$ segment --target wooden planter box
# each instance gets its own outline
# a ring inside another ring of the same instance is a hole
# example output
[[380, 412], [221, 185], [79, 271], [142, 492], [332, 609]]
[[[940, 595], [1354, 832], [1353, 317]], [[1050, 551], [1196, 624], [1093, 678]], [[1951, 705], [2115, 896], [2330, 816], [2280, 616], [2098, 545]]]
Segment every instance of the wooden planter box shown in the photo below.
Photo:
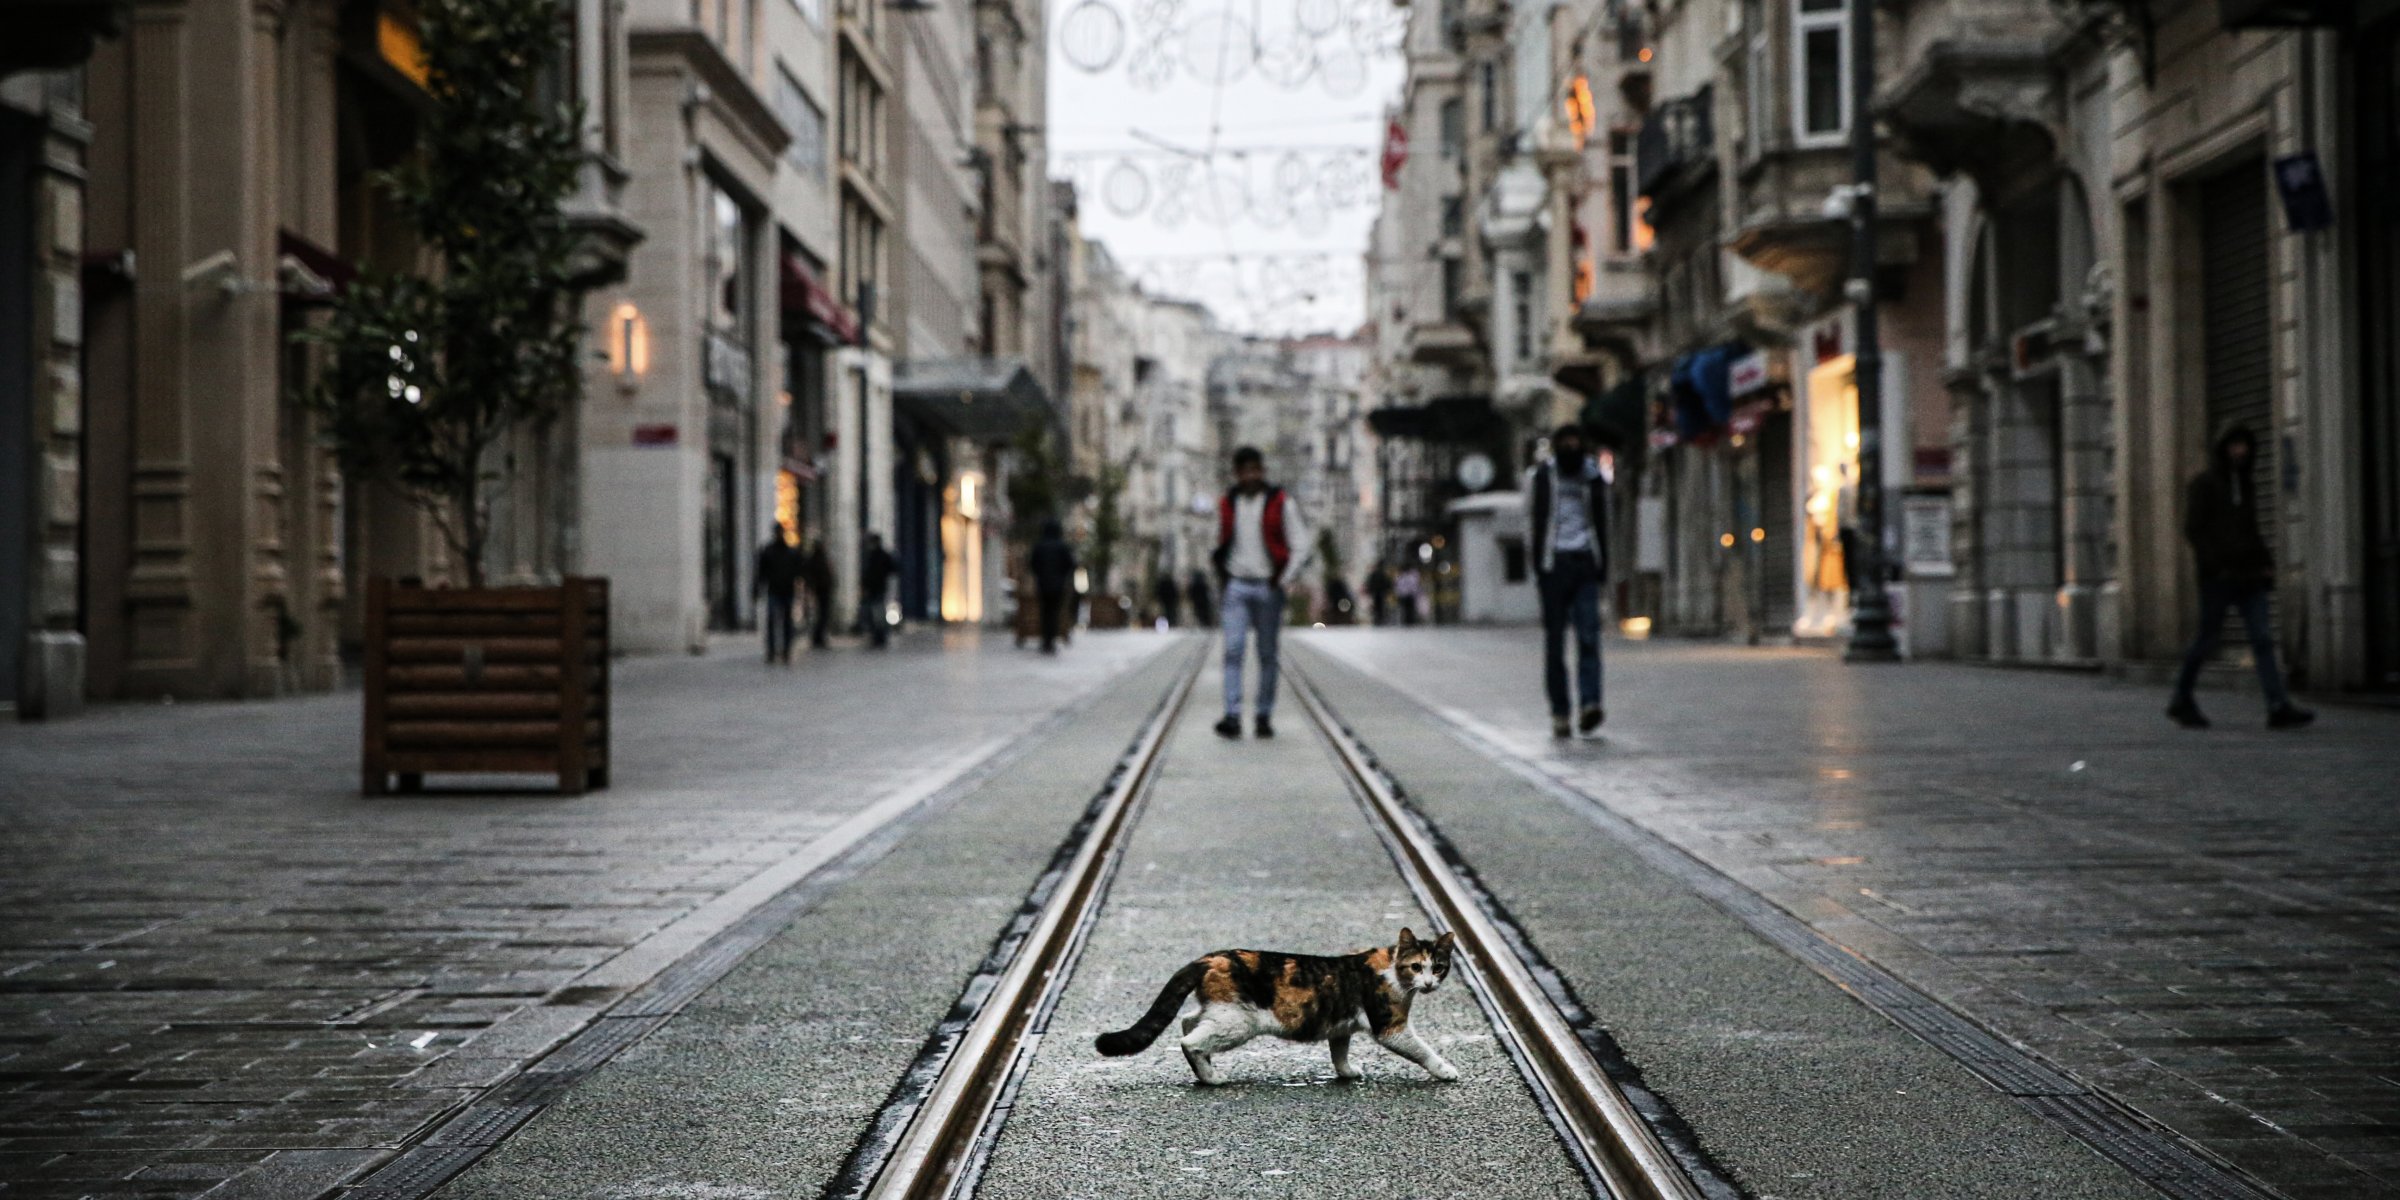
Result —
[[1118, 595], [1098, 592], [1090, 597], [1089, 622], [1090, 627], [1097, 630], [1120, 630], [1129, 627], [1130, 615], [1126, 606]]
[[365, 622], [363, 792], [375, 796], [391, 790], [415, 791], [429, 772], [554, 774], [562, 795], [608, 786], [609, 744], [608, 582], [602, 578], [572, 577], [556, 587], [429, 589], [378, 579], [370, 581]]

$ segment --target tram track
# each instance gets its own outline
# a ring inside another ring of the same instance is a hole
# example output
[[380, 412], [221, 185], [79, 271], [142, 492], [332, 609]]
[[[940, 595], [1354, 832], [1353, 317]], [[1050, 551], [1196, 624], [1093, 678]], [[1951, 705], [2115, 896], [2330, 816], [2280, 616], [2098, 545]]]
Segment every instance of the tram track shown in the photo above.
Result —
[[[1092, 930], [1159, 773], [1175, 726], [1209, 656], [1204, 653], [1174, 685], [1131, 746], [985, 964], [824, 1194], [827, 1200], [926, 1200], [971, 1196]], [[1652, 1097], [1630, 1098], [1593, 1051], [1590, 1022], [1569, 997], [1562, 1012], [1559, 982], [1446, 846], [1411, 809], [1365, 747], [1302, 674], [1291, 671], [1286, 684], [1329, 751], [1330, 763], [1424, 910], [1462, 945], [1465, 980], [1563, 1146], [1595, 1195], [1628, 1200], [1709, 1200], [1734, 1193], [1687, 1145], [1669, 1146], [1651, 1123], [1672, 1116]]]

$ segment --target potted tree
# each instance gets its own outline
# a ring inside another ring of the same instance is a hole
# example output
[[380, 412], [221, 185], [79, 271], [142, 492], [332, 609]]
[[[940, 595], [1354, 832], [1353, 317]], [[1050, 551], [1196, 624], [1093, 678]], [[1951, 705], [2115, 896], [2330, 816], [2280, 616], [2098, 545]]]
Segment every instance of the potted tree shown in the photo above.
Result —
[[1125, 599], [1113, 588], [1113, 572], [1117, 550], [1125, 534], [1121, 497], [1127, 482], [1127, 469], [1115, 464], [1103, 464], [1094, 487], [1095, 509], [1089, 532], [1088, 572], [1090, 579], [1090, 626], [1095, 629], [1123, 629], [1130, 623]]
[[427, 269], [420, 273], [363, 272], [298, 339], [318, 349], [320, 369], [301, 395], [347, 473], [383, 481], [425, 513], [442, 538], [457, 586], [436, 589], [370, 580], [365, 633], [364, 790], [413, 789], [427, 771], [534, 771], [556, 774], [562, 792], [606, 785], [608, 765], [607, 596], [604, 580], [569, 578], [556, 587], [492, 588], [484, 578], [491, 495], [509, 468], [494, 446], [514, 428], [551, 422], [575, 402], [582, 381], [578, 235], [561, 205], [575, 189], [584, 158], [576, 110], [549, 99], [565, 33], [556, 0], [418, 0], [427, 105], [413, 156], [376, 180], [419, 241]]

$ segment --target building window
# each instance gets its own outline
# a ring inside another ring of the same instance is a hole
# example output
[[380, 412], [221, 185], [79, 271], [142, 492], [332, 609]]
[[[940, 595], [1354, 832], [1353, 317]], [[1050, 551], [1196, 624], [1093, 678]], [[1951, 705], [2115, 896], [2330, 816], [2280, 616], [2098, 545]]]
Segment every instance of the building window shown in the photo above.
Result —
[[1530, 362], [1534, 356], [1534, 286], [1531, 272], [1517, 271], [1511, 274], [1515, 351], [1517, 360], [1521, 363]]
[[1487, 61], [1480, 67], [1480, 96], [1482, 123], [1483, 132], [1495, 132], [1498, 127], [1499, 103], [1497, 88], [1497, 75], [1496, 64]]
[[792, 133], [792, 140], [786, 151], [786, 159], [792, 167], [811, 179], [821, 177], [826, 161], [825, 116], [822, 110], [806, 93], [789, 71], [779, 65], [777, 75], [776, 108], [778, 117]]
[[1849, 115], [1847, 11], [1843, 0], [1799, 0], [1794, 19], [1792, 84], [1796, 140], [1805, 147], [1839, 144], [1847, 136]]
[[1444, 322], [1456, 322], [1459, 318], [1459, 306], [1460, 294], [1463, 288], [1463, 265], [1461, 260], [1455, 257], [1442, 259], [1441, 276], [1441, 303]]
[[1745, 8], [1745, 18], [1749, 33], [1746, 55], [1746, 78], [1744, 82], [1745, 121], [1740, 140], [1740, 152], [1744, 161], [1753, 161], [1764, 153], [1770, 127], [1771, 74], [1769, 70], [1769, 39], [1762, 5], [1753, 3]]
[[1652, 232], [1643, 215], [1646, 202], [1639, 197], [1636, 185], [1635, 136], [1630, 130], [1618, 129], [1609, 133], [1609, 203], [1607, 251], [1611, 257], [1627, 257], [1647, 251], [1652, 243]]
[[1442, 156], [1446, 158], [1457, 158], [1463, 153], [1464, 125], [1463, 102], [1455, 97], [1442, 102], [1440, 110], [1440, 143]]
[[1463, 236], [1464, 227], [1463, 212], [1463, 197], [1456, 195], [1449, 195], [1442, 198], [1440, 227], [1442, 237], [1447, 238], [1455, 238]]

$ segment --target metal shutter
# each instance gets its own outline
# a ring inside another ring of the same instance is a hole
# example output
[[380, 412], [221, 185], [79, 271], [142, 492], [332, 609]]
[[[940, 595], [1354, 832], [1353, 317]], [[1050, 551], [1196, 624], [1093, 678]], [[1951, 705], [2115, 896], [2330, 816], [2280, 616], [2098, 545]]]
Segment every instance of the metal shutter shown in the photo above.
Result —
[[[2258, 435], [2252, 477], [2256, 491], [2256, 510], [2267, 543], [2281, 558], [2278, 534], [2278, 439], [2273, 418], [2272, 318], [2270, 275], [2270, 219], [2263, 161], [2254, 160], [2203, 182], [2199, 188], [2201, 249], [2201, 330], [2208, 445], [2228, 422], [2241, 421]], [[2244, 646], [2237, 618], [2226, 629], [2228, 645]]]

